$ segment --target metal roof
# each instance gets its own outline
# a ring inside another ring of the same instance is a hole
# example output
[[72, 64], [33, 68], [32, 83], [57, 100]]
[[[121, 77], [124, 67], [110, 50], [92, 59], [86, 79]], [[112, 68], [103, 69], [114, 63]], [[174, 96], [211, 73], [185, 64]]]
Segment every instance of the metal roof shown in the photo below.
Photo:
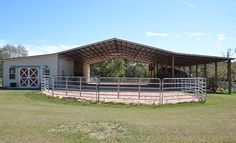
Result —
[[0, 61], [4, 62], [2, 61], [15, 60], [22, 60], [20, 59], [24, 60], [32, 58], [42, 58], [46, 56], [50, 56], [57, 55], [57, 53], [52, 53], [54, 54], [49, 54], [39, 55], [27, 56], [21, 57], [11, 58], [7, 58], [0, 60]]
[[161, 64], [170, 65], [172, 62], [172, 56], [176, 57], [175, 58], [175, 65], [178, 66], [183, 66], [201, 64], [206, 64], [216, 62], [220, 62], [228, 60], [233, 60], [234, 58], [221, 57], [213, 56], [200, 55], [180, 53], [170, 51], [146, 45], [133, 42], [115, 38], [111, 38], [113, 39], [110, 39], [82, 46], [68, 50], [57, 53], [60, 56], [71, 58], [72, 58], [76, 61], [85, 63], [92, 64], [106, 60], [117, 58], [123, 58], [127, 59], [146, 63], [150, 63], [157, 62]]

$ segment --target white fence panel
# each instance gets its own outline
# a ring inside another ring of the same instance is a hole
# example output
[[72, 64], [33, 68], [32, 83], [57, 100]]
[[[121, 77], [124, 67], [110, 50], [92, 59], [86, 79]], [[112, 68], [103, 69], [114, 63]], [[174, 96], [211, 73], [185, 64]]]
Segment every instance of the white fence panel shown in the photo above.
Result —
[[183, 102], [196, 101], [204, 101], [206, 93], [206, 79], [202, 78], [166, 78], [162, 80], [158, 78], [141, 78], [119, 77], [102, 77], [98, 78], [94, 77], [89, 78], [72, 76], [43, 76], [41, 83], [41, 90], [45, 93], [52, 96], [78, 98], [82, 100], [96, 101], [109, 102], [134, 103], [157, 104], [163, 104]]

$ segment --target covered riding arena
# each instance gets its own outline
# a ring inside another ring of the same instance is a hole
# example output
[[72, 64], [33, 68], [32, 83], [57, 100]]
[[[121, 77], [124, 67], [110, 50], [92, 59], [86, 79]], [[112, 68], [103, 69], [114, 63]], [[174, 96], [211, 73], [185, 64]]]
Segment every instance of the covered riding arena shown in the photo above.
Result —
[[[41, 88], [44, 93], [51, 96], [56, 96], [62, 98], [74, 98], [79, 100], [92, 101], [125, 103], [144, 104], [173, 104], [183, 102], [191, 102], [206, 101], [206, 96], [207, 64], [215, 63], [215, 82], [217, 82], [217, 62], [227, 62], [228, 76], [228, 91], [231, 92], [231, 62], [232, 58], [188, 54], [178, 53], [157, 48], [124, 40], [114, 38], [107, 40], [83, 46], [57, 53], [58, 59], [58, 69], [57, 74], [43, 75], [41, 79]], [[90, 77], [90, 65], [115, 58], [121, 58], [144, 63], [149, 64], [149, 77], [145, 78], [129, 77]], [[204, 65], [204, 77], [199, 77], [198, 68], [200, 65]], [[195, 69], [194, 76], [192, 73], [194, 68]]]

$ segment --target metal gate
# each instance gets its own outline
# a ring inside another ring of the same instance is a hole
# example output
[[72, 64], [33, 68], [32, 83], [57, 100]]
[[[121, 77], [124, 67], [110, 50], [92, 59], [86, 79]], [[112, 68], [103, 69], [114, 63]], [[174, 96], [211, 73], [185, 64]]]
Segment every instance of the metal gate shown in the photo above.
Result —
[[25, 67], [19, 69], [19, 74], [20, 78], [19, 79], [19, 83], [20, 87], [31, 88], [37, 88], [39, 85], [39, 69], [34, 67], [29, 68]]
[[199, 78], [164, 78], [162, 82], [162, 104], [174, 103], [178, 103], [181, 98], [182, 102], [187, 101], [189, 101], [189, 99], [192, 99], [192, 101], [205, 101], [206, 99], [206, 80], [207, 79], [198, 77]]

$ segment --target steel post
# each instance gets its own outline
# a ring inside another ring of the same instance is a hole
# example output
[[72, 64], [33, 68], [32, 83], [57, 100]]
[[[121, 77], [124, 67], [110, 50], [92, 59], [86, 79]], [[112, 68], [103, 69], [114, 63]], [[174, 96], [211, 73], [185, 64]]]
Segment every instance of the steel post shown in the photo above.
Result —
[[141, 87], [140, 82], [140, 77], [138, 81], [139, 85], [138, 87], [140, 88], [138, 88], [139, 92], [139, 100], [140, 98]]
[[96, 86], [96, 94], [97, 98], [96, 99], [98, 103], [100, 99], [99, 95], [100, 97], [99, 88], [100, 82], [100, 78], [95, 78], [97, 79]]
[[78, 82], [80, 82], [79, 86], [80, 90], [80, 95], [81, 97], [82, 89], [82, 77], [80, 77], [80, 81]]
[[54, 82], [54, 77], [52, 75], [52, 96], [54, 96], [54, 87], [55, 89], [54, 85], [55, 87]]
[[118, 76], [118, 90], [117, 88], [118, 92], [117, 90], [118, 94], [118, 98], [119, 100], [120, 90], [120, 78]]
[[47, 78], [47, 88], [49, 94], [50, 81], [50, 78]]
[[68, 77], [66, 77], [66, 86], [65, 90], [66, 92], [66, 96], [68, 93]]
[[161, 91], [160, 104], [162, 105], [164, 101], [163, 97], [164, 85], [164, 78], [163, 81], [161, 83]]

